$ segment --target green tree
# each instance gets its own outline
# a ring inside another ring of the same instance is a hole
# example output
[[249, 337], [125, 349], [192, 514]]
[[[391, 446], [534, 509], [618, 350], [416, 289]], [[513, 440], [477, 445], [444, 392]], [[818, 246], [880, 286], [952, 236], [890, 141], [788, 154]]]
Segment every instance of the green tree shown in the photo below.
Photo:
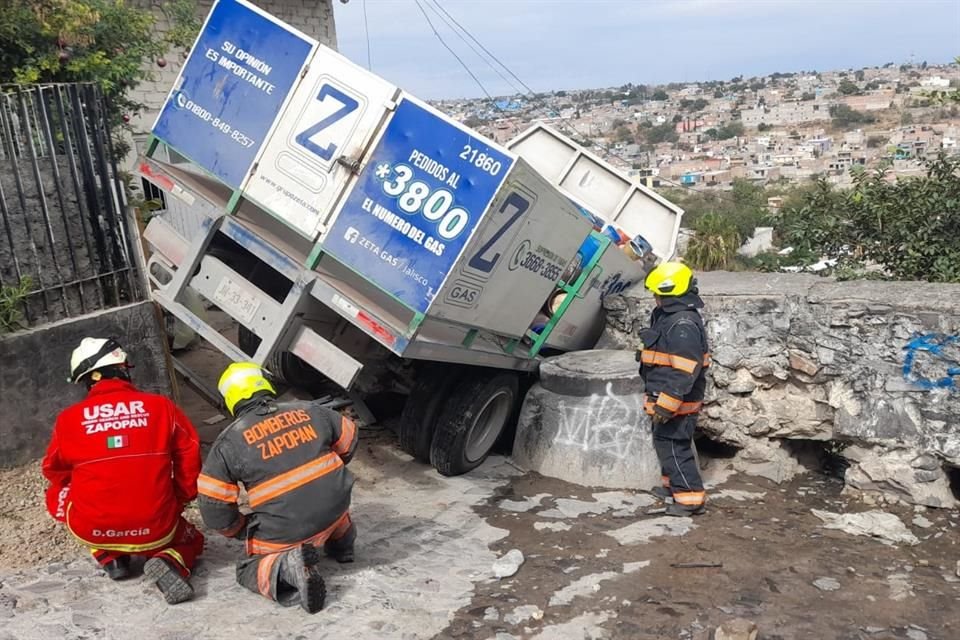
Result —
[[914, 123], [913, 115], [909, 111], [905, 111], [901, 114], [900, 123], [903, 126], [908, 126]]
[[839, 83], [837, 91], [843, 95], [854, 95], [859, 93], [860, 91], [859, 87], [854, 83], [847, 79], [844, 79]]
[[668, 95], [663, 89], [659, 89], [653, 93], [650, 100], [659, 101], [665, 101], [669, 99]]
[[744, 134], [744, 129], [743, 124], [739, 121], [732, 121], [720, 127], [716, 131], [716, 136], [718, 140], [724, 140], [736, 137], [742, 137]]
[[854, 172], [854, 187], [848, 190], [838, 190], [822, 180], [797, 204], [784, 207], [776, 222], [779, 234], [785, 243], [816, 255], [834, 257], [852, 265], [873, 262], [882, 265], [892, 277], [903, 280], [923, 280], [935, 282], [960, 282], [960, 244], [956, 239], [960, 231], [960, 158], [942, 155], [928, 163], [926, 176], [888, 181], [885, 170]]
[[758, 131], [760, 132], [764, 132], [773, 129], [773, 125], [772, 125], [765, 123], [760, 123], [758, 126]]
[[873, 115], [855, 110], [846, 105], [840, 104], [830, 107], [829, 113], [832, 119], [833, 126], [839, 129], [844, 129], [863, 124], [871, 124], [877, 121]]
[[137, 111], [143, 107], [129, 98], [129, 91], [151, 76], [150, 66], [167, 64], [162, 57], [170, 47], [189, 47], [200, 25], [195, 15], [196, 4], [189, 0], [170, 0], [161, 6], [172, 26], [164, 37], [159, 36], [152, 13], [129, 5], [123, 0], [5, 0], [0, 13], [0, 83], [91, 82], [98, 84], [107, 98], [112, 124], [116, 129], [123, 124], [123, 114]]
[[815, 93], [811, 92], [803, 92], [801, 95], [801, 101], [810, 101], [815, 100], [816, 96]]
[[633, 142], [635, 138], [633, 131], [629, 127], [624, 124], [616, 128], [613, 133], [614, 139], [618, 142], [624, 143]]
[[645, 134], [645, 138], [648, 143], [653, 145], [665, 142], [676, 143], [679, 139], [679, 135], [676, 131], [675, 126], [671, 123], [665, 123], [646, 130]]
[[710, 213], [700, 218], [693, 227], [695, 234], [690, 241], [684, 256], [685, 261], [694, 269], [702, 271], [711, 271], [729, 268], [735, 259], [741, 243], [741, 238], [731, 220], [724, 216], [714, 213]]

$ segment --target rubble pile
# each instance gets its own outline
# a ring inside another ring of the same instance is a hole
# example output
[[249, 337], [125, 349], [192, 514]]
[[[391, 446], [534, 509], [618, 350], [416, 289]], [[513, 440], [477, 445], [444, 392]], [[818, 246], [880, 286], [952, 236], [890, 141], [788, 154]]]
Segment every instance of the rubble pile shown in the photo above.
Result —
[[[808, 275], [707, 273], [699, 279], [714, 363], [709, 372], [710, 385], [700, 426], [710, 438], [739, 448], [735, 467], [782, 482], [803, 469], [795, 454], [811, 441], [831, 441], [849, 464], [844, 477], [849, 489], [933, 507], [951, 507], [957, 503], [950, 485], [950, 473], [960, 474], [960, 363], [954, 361], [960, 333], [960, 286], [919, 283], [862, 281], [842, 283]], [[637, 332], [646, 322], [654, 301], [639, 285], [619, 295], [606, 298], [607, 324], [601, 348], [637, 348]]]

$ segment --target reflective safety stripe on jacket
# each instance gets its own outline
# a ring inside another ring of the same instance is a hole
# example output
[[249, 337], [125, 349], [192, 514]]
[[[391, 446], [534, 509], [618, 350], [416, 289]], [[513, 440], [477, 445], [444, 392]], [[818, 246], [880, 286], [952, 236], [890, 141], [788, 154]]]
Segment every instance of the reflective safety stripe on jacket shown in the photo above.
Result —
[[[358, 440], [357, 429], [353, 422], [334, 411], [309, 402], [278, 403], [270, 401], [254, 406], [220, 434], [207, 457], [198, 481], [199, 503], [202, 517], [208, 526], [227, 536], [234, 536], [246, 527], [248, 553], [266, 553], [312, 539], [335, 526], [349, 507], [353, 476], [345, 467], [354, 454]], [[245, 488], [252, 513], [244, 518], [237, 506], [241, 485]]]
[[703, 321], [695, 309], [666, 310], [658, 307], [652, 314], [650, 327], [640, 333], [645, 346], [640, 355], [641, 364], [640, 371], [645, 383], [646, 395], [644, 401], [644, 410], [649, 414], [658, 413], [667, 417], [697, 414], [701, 409], [706, 385], [705, 370], [711, 363]]

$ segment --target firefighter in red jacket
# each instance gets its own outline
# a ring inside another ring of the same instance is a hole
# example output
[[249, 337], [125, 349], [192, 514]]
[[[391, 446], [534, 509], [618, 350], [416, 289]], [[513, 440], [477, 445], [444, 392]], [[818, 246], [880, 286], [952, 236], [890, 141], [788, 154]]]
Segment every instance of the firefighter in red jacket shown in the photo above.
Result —
[[662, 486], [652, 490], [660, 497], [672, 497], [674, 503], [667, 506], [666, 513], [673, 516], [698, 515], [705, 511], [705, 492], [692, 447], [692, 441], [706, 386], [705, 370], [709, 365], [710, 359], [704, 325], [699, 311], [703, 306], [693, 273], [689, 267], [679, 262], [666, 262], [653, 269], [645, 279], [645, 287], [654, 294], [657, 306], [652, 313], [650, 327], [640, 333], [643, 344], [640, 372], [645, 382], [645, 410], [652, 418], [654, 444], [662, 468]]
[[199, 440], [192, 424], [172, 401], [162, 396], [139, 391], [130, 381], [128, 358], [121, 346], [113, 339], [85, 338], [71, 355], [71, 381], [87, 386], [88, 397], [59, 414], [42, 466], [43, 475], [50, 481], [46, 496], [47, 509], [54, 518], [65, 523], [72, 534], [87, 547], [110, 578], [117, 581], [130, 575], [131, 555], [147, 556], [143, 572], [156, 583], [168, 603], [175, 604], [189, 599], [193, 592], [188, 577], [205, 541], [201, 533], [180, 515], [185, 504], [196, 498], [196, 482], [200, 465]]
[[[206, 459], [198, 482], [200, 511], [206, 525], [226, 536], [245, 539], [247, 555], [237, 563], [237, 581], [245, 587], [285, 606], [299, 605], [311, 614], [323, 608], [326, 589], [319, 568], [319, 547], [339, 562], [352, 562], [356, 532], [349, 513], [353, 476], [346, 468], [353, 456], [359, 439], [354, 423], [334, 411], [308, 401], [276, 402], [276, 392], [258, 365], [251, 363], [233, 363], [222, 374], [218, 386], [227, 408], [237, 419], [218, 436]], [[249, 500], [250, 513], [242, 513], [237, 506], [241, 484]]]

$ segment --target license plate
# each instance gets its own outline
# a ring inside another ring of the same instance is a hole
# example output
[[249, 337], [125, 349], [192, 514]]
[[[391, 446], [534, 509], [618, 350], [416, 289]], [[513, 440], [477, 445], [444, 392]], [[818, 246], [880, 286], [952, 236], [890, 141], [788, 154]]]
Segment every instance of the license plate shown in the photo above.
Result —
[[256, 296], [249, 293], [240, 285], [234, 282], [230, 278], [225, 276], [221, 280], [213, 295], [214, 301], [223, 309], [243, 324], [249, 326], [258, 310], [260, 303]]

